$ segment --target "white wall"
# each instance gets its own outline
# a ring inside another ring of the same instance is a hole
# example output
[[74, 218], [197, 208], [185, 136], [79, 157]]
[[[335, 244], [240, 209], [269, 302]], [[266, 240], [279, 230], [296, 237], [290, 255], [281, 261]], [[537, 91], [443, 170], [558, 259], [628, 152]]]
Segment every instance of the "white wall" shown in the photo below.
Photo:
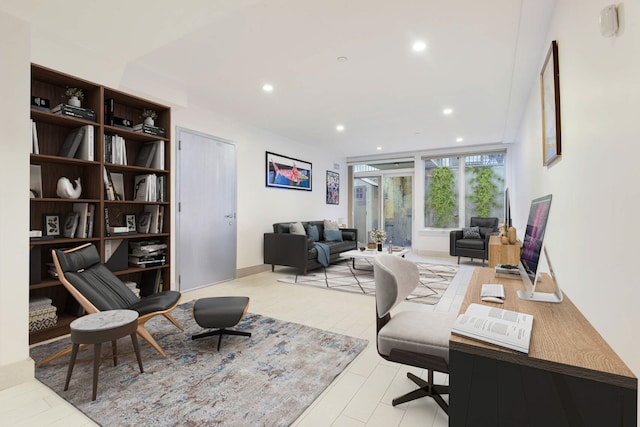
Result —
[[[263, 264], [263, 233], [273, 231], [272, 224], [276, 222], [332, 219], [336, 220], [341, 217], [346, 217], [347, 203], [347, 177], [344, 159], [332, 155], [319, 148], [311, 147], [253, 127], [236, 122], [225, 117], [195, 106], [173, 110], [174, 125], [191, 129], [232, 141], [236, 143], [238, 160], [238, 230], [237, 265], [239, 269]], [[313, 163], [312, 192], [271, 188], [266, 188], [265, 151], [273, 152]], [[327, 169], [341, 173], [340, 205], [327, 205], [325, 197], [326, 188], [325, 183]], [[334, 163], [341, 165], [339, 170], [334, 170]]]
[[27, 161], [31, 133], [29, 119], [30, 67], [29, 63], [30, 51], [29, 25], [23, 21], [0, 11], [0, 57], [3, 63], [0, 90], [3, 100], [0, 104], [0, 116], [2, 132], [0, 166], [0, 390], [22, 382], [33, 377], [33, 363], [28, 357], [28, 248], [27, 231], [29, 227], [29, 201], [26, 190], [29, 186], [29, 170]]
[[[638, 106], [640, 93], [640, 4], [626, 1], [623, 5], [623, 30], [617, 38], [604, 38], [599, 34], [598, 13], [609, 2], [594, 0], [559, 0], [548, 35], [548, 41], [557, 40], [559, 53], [562, 135], [562, 159], [547, 169], [541, 165], [541, 113], [539, 88], [537, 84], [531, 89], [531, 96], [518, 141], [514, 148], [516, 184], [513, 193], [515, 197], [514, 219], [521, 238], [531, 198], [550, 193], [554, 194], [546, 241], [559, 282], [570, 298], [633, 371], [640, 375], [640, 343], [636, 329], [640, 324], [638, 273], [639, 238], [637, 202], [640, 197], [640, 181], [638, 171], [640, 156]], [[539, 54], [542, 65], [547, 49]]]

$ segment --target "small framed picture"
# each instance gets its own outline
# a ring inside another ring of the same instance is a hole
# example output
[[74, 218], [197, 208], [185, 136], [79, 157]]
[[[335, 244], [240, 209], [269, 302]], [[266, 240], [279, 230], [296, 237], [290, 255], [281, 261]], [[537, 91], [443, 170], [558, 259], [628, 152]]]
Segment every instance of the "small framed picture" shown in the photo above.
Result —
[[136, 226], [136, 216], [133, 214], [128, 214], [130, 215], [125, 215], [125, 223], [128, 229], [128, 231], [133, 232], [137, 231]]
[[43, 235], [48, 236], [58, 236], [61, 234], [60, 219], [60, 215], [54, 214], [45, 214], [43, 220]]

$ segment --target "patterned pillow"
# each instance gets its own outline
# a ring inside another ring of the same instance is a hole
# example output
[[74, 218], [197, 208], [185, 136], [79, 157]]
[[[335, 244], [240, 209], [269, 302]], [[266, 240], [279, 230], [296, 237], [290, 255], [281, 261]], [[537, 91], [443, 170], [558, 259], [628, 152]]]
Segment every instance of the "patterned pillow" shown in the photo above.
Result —
[[462, 229], [463, 235], [463, 239], [481, 239], [481, 238], [478, 225], [474, 227], [470, 227], [464, 228]]

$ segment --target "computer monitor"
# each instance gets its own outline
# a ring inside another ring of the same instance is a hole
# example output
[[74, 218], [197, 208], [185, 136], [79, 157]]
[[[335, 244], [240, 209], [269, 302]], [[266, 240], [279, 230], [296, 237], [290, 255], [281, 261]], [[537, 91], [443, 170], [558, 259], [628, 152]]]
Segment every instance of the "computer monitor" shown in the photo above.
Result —
[[[532, 201], [529, 213], [521, 254], [519, 266], [519, 271], [526, 289], [518, 291], [518, 296], [522, 299], [535, 301], [554, 302], [558, 302], [562, 301], [562, 294], [558, 287], [556, 292], [548, 293], [536, 292], [535, 289], [539, 276], [539, 263], [541, 254], [543, 250], [543, 243], [552, 199], [552, 195], [548, 195], [536, 199]], [[544, 250], [550, 270], [551, 267], [546, 249]], [[552, 277], [555, 282], [555, 274], [551, 271]]]
[[504, 202], [504, 221], [507, 227], [507, 229], [511, 227], [512, 225], [510, 202], [509, 188], [508, 187], [505, 189]]

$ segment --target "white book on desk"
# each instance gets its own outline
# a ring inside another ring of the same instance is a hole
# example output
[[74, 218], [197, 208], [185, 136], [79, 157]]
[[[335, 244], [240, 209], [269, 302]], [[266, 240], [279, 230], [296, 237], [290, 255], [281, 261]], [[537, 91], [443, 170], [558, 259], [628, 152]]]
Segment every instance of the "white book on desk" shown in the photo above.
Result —
[[458, 316], [452, 328], [452, 333], [461, 336], [486, 342], [528, 354], [533, 324], [533, 315], [521, 313], [480, 304], [470, 304], [465, 313]]

